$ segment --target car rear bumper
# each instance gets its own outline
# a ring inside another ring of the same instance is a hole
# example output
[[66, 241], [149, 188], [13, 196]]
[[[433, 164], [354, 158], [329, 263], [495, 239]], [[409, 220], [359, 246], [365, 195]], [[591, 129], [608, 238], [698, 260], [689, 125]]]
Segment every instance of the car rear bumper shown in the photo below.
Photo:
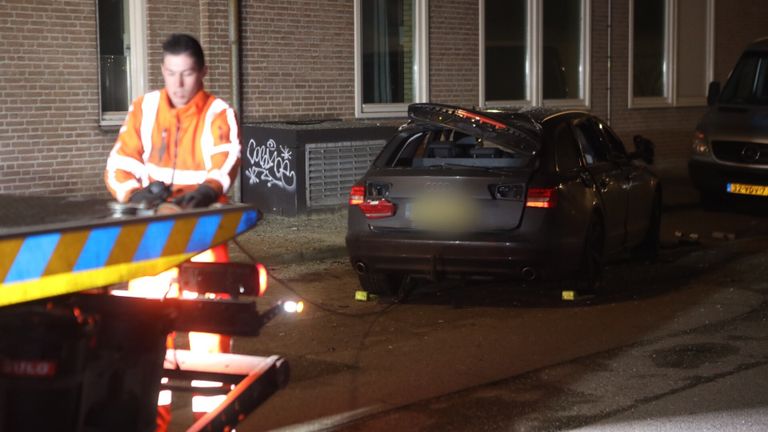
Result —
[[348, 236], [346, 240], [351, 264], [358, 273], [372, 272], [401, 273], [439, 279], [448, 276], [481, 276], [523, 279], [559, 279], [577, 270], [582, 250], [576, 241], [568, 242], [559, 240], [556, 247], [542, 247], [540, 241], [535, 244], [527, 242], [513, 241], [448, 241], [376, 236]]
[[713, 161], [691, 159], [688, 164], [688, 169], [691, 180], [695, 187], [702, 192], [722, 194], [726, 193], [726, 187], [728, 183], [739, 183], [759, 185], [768, 185], [768, 167], [762, 168], [754, 168], [746, 166], [730, 165], [723, 164]]

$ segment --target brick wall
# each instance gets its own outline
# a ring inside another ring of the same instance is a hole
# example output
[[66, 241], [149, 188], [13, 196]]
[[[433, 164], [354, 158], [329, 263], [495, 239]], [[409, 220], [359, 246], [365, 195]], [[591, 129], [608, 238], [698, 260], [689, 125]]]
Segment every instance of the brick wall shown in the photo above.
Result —
[[[188, 33], [199, 39], [201, 31], [200, 26], [201, 0], [146, 0], [146, 13], [148, 18], [147, 27], [147, 65], [149, 90], [163, 88], [163, 83], [161, 71], [162, 57], [162, 43], [172, 33]], [[216, 55], [201, 42], [206, 55], [206, 63], [209, 56]]]
[[[0, 7], [0, 193], [107, 195], [101, 180], [104, 163], [116, 135], [116, 128], [100, 129], [95, 0], [3, 0]], [[354, 0], [286, 0], [279, 3], [256, 0], [241, 2], [242, 96], [242, 122], [335, 118], [350, 119], [354, 117]], [[626, 141], [639, 132], [655, 141], [660, 164], [680, 163], [687, 159], [691, 132], [705, 107], [628, 109], [628, 2], [612, 1], [612, 58], [610, 74], [610, 101], [608, 90], [608, 0], [592, 0], [591, 110], [602, 117], [610, 116], [612, 125]], [[478, 99], [478, 0], [431, 0], [429, 5], [430, 97], [435, 102], [475, 105]], [[224, 0], [155, 0], [147, 2], [148, 89], [162, 87], [160, 43], [172, 32], [186, 32], [201, 38], [210, 68], [207, 88], [227, 100], [231, 99], [227, 4]], [[724, 80], [745, 44], [768, 33], [768, 16], [765, 3], [758, 0], [717, 1], [716, 22], [715, 78]]]
[[93, 0], [46, 1], [31, 2], [6, 0], [0, 3], [0, 119], [0, 193], [29, 194], [79, 194], [92, 195], [105, 194], [101, 179], [105, 158], [113, 140], [98, 129], [99, 113], [95, 9]]
[[733, 0], [729, 1], [716, 1], [716, 17], [715, 32], [716, 38], [715, 45], [716, 49], [715, 62], [715, 79], [724, 82], [744, 48], [751, 42], [756, 39], [768, 36], [768, 4], [763, 0]]
[[354, 113], [354, 2], [350, 0], [286, 0], [278, 3], [264, 0], [242, 2], [243, 112], [241, 116], [246, 123], [250, 122], [339, 118], [352, 118]]
[[479, 9], [478, 0], [450, 0], [436, 1], [432, 0], [429, 5], [430, 24], [429, 41], [430, 99], [435, 102], [463, 105], [477, 105], [479, 98]]
[[151, 1], [147, 6], [148, 24], [147, 29], [149, 90], [163, 88], [163, 83], [161, 71], [162, 57], [162, 43], [171, 33], [187, 33], [197, 38], [203, 47], [208, 68], [208, 74], [205, 80], [206, 90], [232, 104], [232, 102], [228, 12], [228, 2], [220, 0], [166, 0], [162, 2]]
[[228, 2], [216, 0], [200, 0], [200, 41], [204, 48], [206, 55], [206, 62], [208, 66], [208, 75], [205, 80], [206, 84], [206, 89], [221, 98], [232, 104], [231, 80], [230, 76], [231, 66], [229, 41]]
[[[107, 196], [102, 177], [106, 158], [117, 134], [116, 128], [100, 129], [98, 61], [95, 0], [35, 1], [6, 0], [0, 3], [0, 130], [0, 193], [101, 196]], [[163, 85], [160, 70], [160, 43], [170, 32], [179, 31], [200, 34], [198, 0], [180, 1], [148, 2], [148, 81], [151, 89]]]

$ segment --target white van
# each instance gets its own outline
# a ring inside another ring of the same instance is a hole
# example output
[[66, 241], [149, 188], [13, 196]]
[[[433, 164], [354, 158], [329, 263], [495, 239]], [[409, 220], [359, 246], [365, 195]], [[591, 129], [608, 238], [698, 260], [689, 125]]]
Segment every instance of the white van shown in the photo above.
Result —
[[688, 166], [690, 178], [700, 192], [704, 203], [716, 202], [730, 194], [759, 196], [768, 197], [768, 37], [753, 42], [744, 51], [723, 87], [716, 81], [710, 83], [707, 99], [710, 108], [698, 124], [694, 135], [692, 153]]

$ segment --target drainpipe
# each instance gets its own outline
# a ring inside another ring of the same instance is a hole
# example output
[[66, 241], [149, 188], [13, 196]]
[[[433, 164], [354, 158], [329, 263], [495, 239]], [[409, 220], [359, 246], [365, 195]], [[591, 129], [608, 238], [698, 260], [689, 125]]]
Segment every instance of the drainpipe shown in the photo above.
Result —
[[[228, 20], [230, 55], [230, 84], [232, 104], [240, 120], [242, 120], [241, 83], [240, 64], [240, 5], [238, 0], [229, 0], [228, 5]], [[233, 187], [233, 197], [235, 202], [242, 202], [240, 178], [240, 174], [238, 171]]]
[[607, 108], [606, 119], [609, 126], [611, 126], [612, 114], [612, 0], [608, 0], [607, 35]]

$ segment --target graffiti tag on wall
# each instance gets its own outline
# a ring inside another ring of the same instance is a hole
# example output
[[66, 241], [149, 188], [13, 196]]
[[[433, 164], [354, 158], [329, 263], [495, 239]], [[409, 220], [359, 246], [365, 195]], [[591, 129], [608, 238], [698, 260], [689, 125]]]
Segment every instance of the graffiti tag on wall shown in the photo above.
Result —
[[296, 173], [291, 169], [292, 153], [287, 147], [279, 146], [279, 151], [277, 144], [273, 139], [269, 139], [265, 145], [257, 145], [255, 140], [251, 139], [248, 144], [246, 154], [250, 164], [245, 173], [249, 180], [250, 185], [256, 184], [264, 182], [268, 188], [274, 186], [290, 191], [295, 191], [296, 187]]

